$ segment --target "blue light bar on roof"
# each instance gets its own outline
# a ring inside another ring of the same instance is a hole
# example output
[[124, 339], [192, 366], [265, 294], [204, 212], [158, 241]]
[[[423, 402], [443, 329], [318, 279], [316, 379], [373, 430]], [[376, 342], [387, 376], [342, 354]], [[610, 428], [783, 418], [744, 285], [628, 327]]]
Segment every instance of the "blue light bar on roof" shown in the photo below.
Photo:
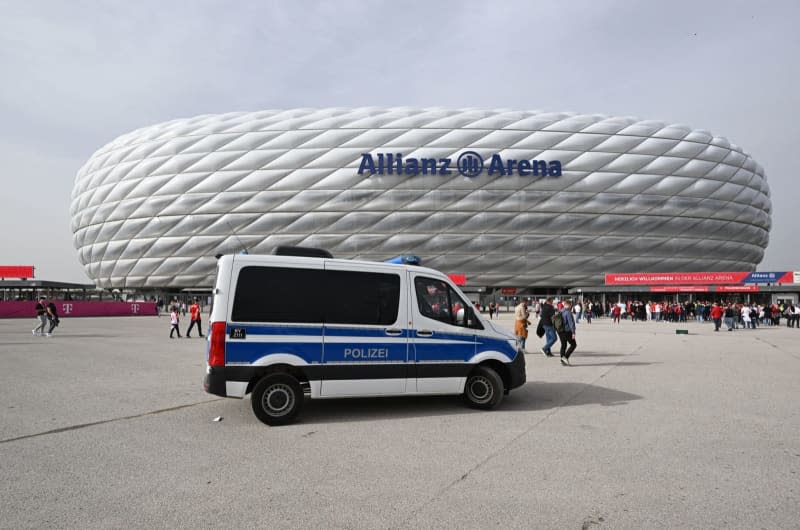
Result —
[[417, 256], [413, 255], [407, 255], [405, 256], [399, 256], [385, 261], [386, 263], [397, 264], [417, 265], [417, 266], [421, 265], [421, 258]]

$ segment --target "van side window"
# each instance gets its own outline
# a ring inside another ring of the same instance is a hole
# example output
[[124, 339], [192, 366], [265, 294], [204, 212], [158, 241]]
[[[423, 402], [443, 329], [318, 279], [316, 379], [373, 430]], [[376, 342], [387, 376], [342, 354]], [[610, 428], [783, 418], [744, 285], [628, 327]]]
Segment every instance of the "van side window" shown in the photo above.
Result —
[[415, 288], [419, 310], [422, 315], [451, 325], [466, 327], [463, 311], [467, 306], [450, 286], [443, 281], [436, 279], [421, 277], [415, 277]]
[[325, 323], [337, 324], [391, 325], [395, 323], [398, 315], [400, 295], [400, 277], [395, 274], [390, 274], [350, 271], [326, 270], [326, 284]]
[[233, 322], [268, 322], [291, 323], [310, 323], [319, 324], [323, 322], [323, 305], [320, 300], [324, 285], [324, 270], [249, 266], [245, 266], [240, 271], [233, 303], [232, 318]]

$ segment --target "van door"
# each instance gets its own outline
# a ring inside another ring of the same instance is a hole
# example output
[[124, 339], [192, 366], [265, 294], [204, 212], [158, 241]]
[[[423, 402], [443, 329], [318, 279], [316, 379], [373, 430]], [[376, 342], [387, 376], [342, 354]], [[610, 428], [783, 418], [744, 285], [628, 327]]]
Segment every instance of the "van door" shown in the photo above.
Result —
[[322, 381], [320, 393], [321, 397], [401, 394], [406, 392], [408, 356], [407, 301], [402, 294], [407, 292], [405, 271], [396, 267], [376, 265], [361, 265], [343, 262], [325, 261], [325, 291], [323, 355]]
[[412, 273], [411, 306], [412, 322], [410, 338], [414, 361], [417, 393], [458, 393], [463, 386], [464, 380], [471, 366], [466, 363], [476, 354], [476, 335], [474, 330], [467, 327], [467, 302], [443, 279], [427, 276], [422, 273]]
[[267, 266], [263, 260], [248, 256], [238, 260], [233, 276], [234, 297], [228, 320], [228, 334], [226, 346], [226, 365], [268, 365], [279, 359], [290, 364], [307, 365], [319, 364], [322, 357], [323, 328], [322, 309], [307, 303], [322, 289], [324, 272], [322, 264], [296, 263], [289, 259], [281, 261], [280, 266]]

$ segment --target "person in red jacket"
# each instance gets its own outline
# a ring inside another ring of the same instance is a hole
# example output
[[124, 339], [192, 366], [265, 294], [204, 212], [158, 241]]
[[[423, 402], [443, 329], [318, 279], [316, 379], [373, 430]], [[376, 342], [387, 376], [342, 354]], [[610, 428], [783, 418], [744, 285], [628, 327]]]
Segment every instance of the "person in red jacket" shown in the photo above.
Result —
[[205, 337], [202, 333], [201, 322], [201, 313], [199, 303], [197, 298], [195, 298], [193, 304], [189, 307], [191, 323], [186, 333], [186, 337], [190, 338], [191, 331], [196, 324], [197, 326], [198, 333], [200, 337]]
[[718, 303], [714, 303], [710, 311], [710, 317], [714, 323], [715, 327], [714, 331], [719, 331], [722, 321], [723, 311], [721, 307]]

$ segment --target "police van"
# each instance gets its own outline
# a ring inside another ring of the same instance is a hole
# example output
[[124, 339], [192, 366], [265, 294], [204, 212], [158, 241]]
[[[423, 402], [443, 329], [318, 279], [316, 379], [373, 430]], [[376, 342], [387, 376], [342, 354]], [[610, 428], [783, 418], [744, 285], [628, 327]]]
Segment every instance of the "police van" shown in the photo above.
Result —
[[376, 396], [463, 394], [468, 405], [487, 410], [499, 404], [504, 394], [526, 382], [525, 359], [514, 336], [482, 318], [466, 297], [443, 273], [419, 266], [288, 255], [227, 255], [219, 257], [207, 344], [207, 367], [203, 385], [208, 393], [239, 399], [250, 393], [254, 415], [270, 426], [289, 423], [300, 413], [306, 395], [313, 399]]

